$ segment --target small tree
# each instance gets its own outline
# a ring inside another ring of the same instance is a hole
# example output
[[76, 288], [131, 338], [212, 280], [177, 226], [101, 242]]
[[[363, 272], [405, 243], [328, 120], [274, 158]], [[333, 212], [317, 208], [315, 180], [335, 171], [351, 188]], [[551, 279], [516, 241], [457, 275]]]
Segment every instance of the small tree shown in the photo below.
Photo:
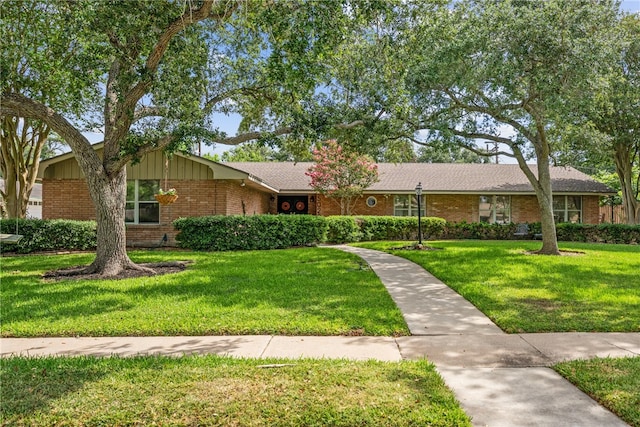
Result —
[[335, 140], [328, 140], [321, 148], [314, 150], [313, 155], [314, 163], [305, 174], [311, 178], [310, 186], [319, 193], [338, 201], [340, 205], [341, 215], [350, 215], [355, 200], [362, 195], [363, 191], [379, 180], [377, 166], [370, 157], [345, 151]]

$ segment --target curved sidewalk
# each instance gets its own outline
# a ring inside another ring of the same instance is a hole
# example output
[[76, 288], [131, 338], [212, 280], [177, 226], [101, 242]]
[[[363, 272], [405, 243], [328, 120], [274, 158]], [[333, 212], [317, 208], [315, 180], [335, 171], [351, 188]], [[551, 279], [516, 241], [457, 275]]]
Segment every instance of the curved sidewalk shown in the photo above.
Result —
[[413, 335], [396, 339], [404, 358], [427, 357], [436, 367], [476, 426], [579, 426], [583, 427], [626, 426], [620, 419], [579, 390], [547, 366], [561, 360], [599, 356], [631, 356], [640, 354], [640, 334], [531, 334], [507, 335], [466, 300], [416, 264], [382, 252], [341, 245], [340, 249], [359, 255], [366, 261], [386, 285], [392, 297], [403, 313]]
[[413, 335], [408, 337], [334, 337], [232, 336], [58, 338], [0, 338], [0, 356], [23, 355], [37, 356], [54, 355], [130, 356], [140, 354], [159, 354], [180, 356], [186, 354], [216, 354], [237, 357], [266, 358], [343, 358], [355, 360], [376, 359], [386, 361], [428, 358], [437, 368], [477, 426], [626, 426], [623, 422], [547, 367], [563, 360], [599, 357], [640, 356], [640, 333], [590, 333], [506, 334], [471, 304], [421, 267], [404, 259], [377, 251], [347, 246], [334, 246], [339, 249], [356, 254], [364, 259], [379, 277], [402, 312]]

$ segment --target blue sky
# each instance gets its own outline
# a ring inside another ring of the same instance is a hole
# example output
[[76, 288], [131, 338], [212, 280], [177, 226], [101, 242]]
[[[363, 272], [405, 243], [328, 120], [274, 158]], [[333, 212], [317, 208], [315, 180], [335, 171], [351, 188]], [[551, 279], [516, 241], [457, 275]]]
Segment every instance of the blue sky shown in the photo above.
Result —
[[640, 0], [623, 0], [621, 3], [621, 8], [626, 11], [629, 12], [635, 13], [640, 12]]

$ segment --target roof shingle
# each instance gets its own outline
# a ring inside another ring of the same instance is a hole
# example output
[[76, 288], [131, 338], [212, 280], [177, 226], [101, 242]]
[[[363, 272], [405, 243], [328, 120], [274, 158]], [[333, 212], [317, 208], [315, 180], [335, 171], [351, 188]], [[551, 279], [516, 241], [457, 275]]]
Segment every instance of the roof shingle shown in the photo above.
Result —
[[[378, 167], [380, 181], [369, 188], [366, 192], [378, 192], [401, 193], [412, 192], [418, 182], [422, 183], [423, 191], [427, 193], [521, 193], [534, 194], [533, 188], [517, 164], [476, 164], [380, 163]], [[310, 179], [305, 173], [313, 163], [307, 162], [230, 162], [224, 164], [258, 177], [281, 192], [308, 192]], [[584, 193], [607, 194], [613, 193], [611, 188], [594, 180], [587, 175], [571, 167], [551, 167], [552, 187], [555, 193]], [[535, 166], [531, 169], [536, 170]]]

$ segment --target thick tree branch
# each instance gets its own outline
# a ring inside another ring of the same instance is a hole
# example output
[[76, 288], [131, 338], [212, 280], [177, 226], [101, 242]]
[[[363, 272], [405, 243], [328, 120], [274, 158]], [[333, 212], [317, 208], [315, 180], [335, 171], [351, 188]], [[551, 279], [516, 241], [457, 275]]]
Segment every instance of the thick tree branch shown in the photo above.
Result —
[[477, 104], [472, 105], [462, 101], [458, 96], [449, 89], [444, 89], [443, 92], [446, 93], [458, 108], [463, 110], [485, 114], [492, 117], [498, 121], [509, 125], [515, 129], [528, 139], [531, 140], [535, 137], [526, 127], [517, 121], [502, 114], [502, 111], [523, 108], [528, 112], [525, 106], [530, 105], [528, 100], [526, 100], [520, 104], [507, 104], [506, 106], [494, 107], [489, 102], [488, 106], [484, 107]]
[[145, 106], [141, 107], [138, 107], [134, 113], [133, 121], [134, 122], [147, 117], [157, 117], [164, 116], [167, 112], [166, 108], [159, 107], [153, 106]]
[[86, 137], [81, 133], [66, 119], [61, 115], [50, 108], [36, 101], [17, 93], [12, 93], [8, 94], [3, 94], [0, 98], [0, 115], [5, 115], [17, 117], [35, 118], [43, 121], [55, 132], [69, 144], [75, 154], [77, 159], [82, 159], [90, 169], [96, 172], [102, 168], [100, 159]]
[[271, 135], [276, 136], [284, 135], [292, 132], [293, 128], [288, 126], [284, 126], [279, 128], [272, 131], [262, 131], [249, 132], [239, 135], [232, 137], [225, 138], [216, 142], [221, 144], [228, 145], [237, 145], [249, 141], [259, 139], [259, 138]]
[[136, 158], [140, 158], [149, 153], [161, 150], [165, 148], [172, 143], [176, 141], [176, 136], [172, 135], [165, 135], [152, 144], [150, 143], [139, 146], [134, 153], [123, 155], [113, 160], [110, 164], [110, 168], [113, 170], [119, 170], [124, 167], [131, 161]]
[[347, 130], [366, 125], [364, 120], [356, 120], [349, 123], [338, 124], [334, 126], [338, 129]]

